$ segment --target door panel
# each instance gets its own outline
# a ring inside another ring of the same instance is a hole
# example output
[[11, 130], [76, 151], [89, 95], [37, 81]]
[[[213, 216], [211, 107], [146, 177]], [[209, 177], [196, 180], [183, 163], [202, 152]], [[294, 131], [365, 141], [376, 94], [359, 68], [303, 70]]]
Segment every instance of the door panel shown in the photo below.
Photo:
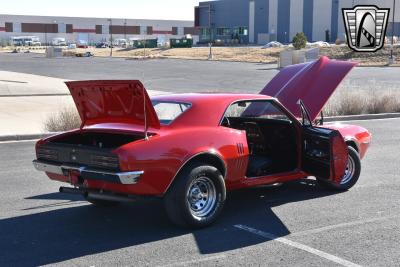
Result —
[[346, 168], [348, 154], [347, 147], [341, 135], [338, 131], [330, 129], [315, 127], [303, 128], [302, 169], [306, 172], [323, 179], [330, 180], [339, 184]]

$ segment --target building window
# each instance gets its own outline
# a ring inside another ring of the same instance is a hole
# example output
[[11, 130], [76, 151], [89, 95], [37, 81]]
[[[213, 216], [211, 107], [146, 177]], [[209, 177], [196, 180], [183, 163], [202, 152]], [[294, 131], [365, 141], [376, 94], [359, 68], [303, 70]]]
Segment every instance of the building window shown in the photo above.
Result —
[[210, 29], [208, 28], [202, 28], [201, 27], [200, 32], [201, 39], [209, 39], [210, 37]]
[[228, 28], [217, 28], [217, 35], [224, 36], [229, 36], [230, 34], [230, 29]]
[[247, 36], [248, 34], [248, 28], [246, 27], [236, 27], [234, 30], [234, 34], [242, 35]]

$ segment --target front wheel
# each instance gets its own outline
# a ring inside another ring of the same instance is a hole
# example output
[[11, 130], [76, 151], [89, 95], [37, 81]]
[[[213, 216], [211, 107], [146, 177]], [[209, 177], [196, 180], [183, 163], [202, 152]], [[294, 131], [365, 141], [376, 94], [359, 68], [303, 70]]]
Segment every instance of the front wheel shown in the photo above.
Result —
[[164, 198], [165, 208], [168, 216], [173, 223], [183, 227], [200, 228], [205, 227], [211, 224], [215, 221], [222, 210], [226, 197], [226, 191], [223, 177], [219, 170], [213, 166], [205, 165], [201, 163], [192, 163], [184, 168], [182, 172], [178, 174], [175, 181]]
[[359, 177], [361, 172], [361, 163], [359, 155], [356, 150], [352, 147], [348, 147], [348, 161], [346, 169], [340, 184], [336, 184], [321, 178], [317, 178], [318, 183], [322, 186], [326, 188], [341, 191], [345, 191], [349, 189], [355, 185], [358, 180]]

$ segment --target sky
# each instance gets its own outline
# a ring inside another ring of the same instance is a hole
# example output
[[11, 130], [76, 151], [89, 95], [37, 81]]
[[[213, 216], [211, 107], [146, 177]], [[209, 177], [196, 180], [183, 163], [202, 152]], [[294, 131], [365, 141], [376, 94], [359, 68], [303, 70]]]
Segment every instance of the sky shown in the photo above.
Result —
[[199, 0], [67, 0], [63, 1], [49, 0], [41, 0], [37, 1], [29, 0], [20, 0], [16, 1], [2, 1], [0, 10], [0, 14], [32, 15], [57, 16], [84, 17], [100, 17], [123, 18], [146, 19], [159, 19], [182, 20], [194, 20], [194, 6], [198, 5]]

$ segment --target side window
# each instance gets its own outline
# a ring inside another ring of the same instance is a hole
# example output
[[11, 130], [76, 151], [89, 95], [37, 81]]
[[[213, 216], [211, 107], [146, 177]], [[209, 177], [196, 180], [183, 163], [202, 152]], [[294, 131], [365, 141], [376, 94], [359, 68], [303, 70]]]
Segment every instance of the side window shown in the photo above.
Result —
[[258, 118], [267, 119], [280, 120], [291, 121], [291, 119], [278, 107], [271, 101], [241, 101], [230, 105], [225, 114], [225, 117], [238, 118]]
[[159, 119], [162, 124], [169, 124], [176, 118], [190, 107], [190, 104], [186, 103], [165, 102], [161, 102], [153, 101], [153, 106]]

